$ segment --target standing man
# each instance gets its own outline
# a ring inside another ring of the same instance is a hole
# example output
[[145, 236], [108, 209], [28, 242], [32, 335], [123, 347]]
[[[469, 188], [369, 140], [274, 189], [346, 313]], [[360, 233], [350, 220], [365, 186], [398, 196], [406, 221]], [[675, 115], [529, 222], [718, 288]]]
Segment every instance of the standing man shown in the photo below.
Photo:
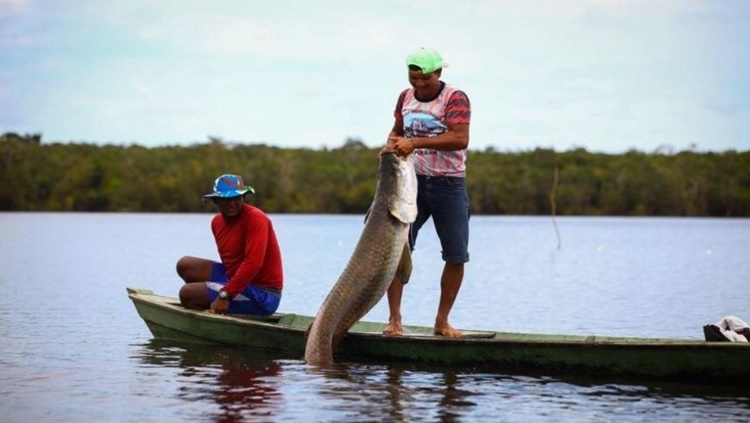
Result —
[[[441, 295], [434, 327], [434, 334], [456, 338], [463, 335], [449, 324], [449, 315], [462, 283], [465, 263], [469, 260], [468, 248], [469, 228], [469, 201], [465, 183], [465, 163], [468, 144], [471, 112], [469, 99], [464, 92], [440, 80], [443, 69], [446, 65], [438, 52], [428, 48], [420, 48], [407, 57], [408, 79], [412, 88], [402, 91], [398, 98], [394, 114], [395, 121], [384, 150], [394, 150], [400, 155], [405, 156], [413, 152], [418, 183], [418, 215], [410, 230], [410, 245], [413, 250], [420, 229], [431, 216], [442, 247], [442, 257], [445, 263], [441, 279]], [[387, 294], [390, 313], [389, 322], [382, 332], [388, 335], [401, 335], [403, 331], [400, 307], [404, 284], [397, 278], [391, 284]]]
[[237, 314], [270, 315], [276, 311], [279, 305], [283, 286], [283, 275], [281, 255], [276, 235], [269, 217], [260, 209], [244, 202], [246, 192], [254, 193], [253, 188], [245, 185], [241, 176], [226, 173], [215, 180], [213, 192], [203, 196], [203, 201], [213, 200], [220, 212], [212, 218], [211, 226], [221, 262], [189, 256], [182, 257], [177, 263], [176, 268], [178, 274], [185, 282], [179, 293], [180, 301], [188, 309], [208, 309], [211, 313], [222, 314], [228, 313]]

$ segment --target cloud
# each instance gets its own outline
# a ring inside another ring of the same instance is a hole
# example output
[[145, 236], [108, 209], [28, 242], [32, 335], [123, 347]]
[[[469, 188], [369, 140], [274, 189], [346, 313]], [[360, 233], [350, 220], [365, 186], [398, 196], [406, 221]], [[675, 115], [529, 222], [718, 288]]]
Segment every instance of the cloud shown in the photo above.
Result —
[[0, 0], [0, 19], [6, 18], [8, 16], [14, 15], [24, 10], [29, 2], [28, 0]]
[[0, 0], [0, 47], [17, 47], [34, 45], [37, 41], [35, 36], [27, 32], [21, 21], [28, 13], [28, 0]]
[[[146, 143], [199, 139], [209, 134], [234, 139], [262, 140], [279, 145], [338, 145], [348, 136], [358, 136], [371, 145], [379, 144], [392, 123], [391, 113], [398, 92], [407, 86], [402, 60], [411, 49], [423, 45], [439, 49], [452, 65], [444, 74], [445, 80], [466, 90], [474, 107], [472, 146], [580, 145], [623, 150], [622, 141], [652, 146], [679, 139], [699, 140], [717, 134], [748, 146], [747, 130], [735, 122], [750, 108], [746, 72], [750, 55], [743, 43], [750, 35], [750, 4], [731, 0], [720, 3], [698, 0], [596, 0], [474, 1], [442, 0], [406, 2], [398, 0], [325, 2], [328, 10], [308, 1], [267, 1], [187, 0], [91, 2], [68, 0], [0, 1], [1, 20], [0, 39], [4, 57], [0, 61], [0, 109], [15, 109], [14, 125], [21, 130], [44, 131], [52, 138], [136, 139]], [[7, 125], [7, 114], [0, 112], [0, 124]]]
[[702, 105], [705, 109], [717, 114], [722, 115], [729, 117], [739, 114], [741, 110], [738, 104], [734, 100], [725, 98], [711, 98], [704, 101]]

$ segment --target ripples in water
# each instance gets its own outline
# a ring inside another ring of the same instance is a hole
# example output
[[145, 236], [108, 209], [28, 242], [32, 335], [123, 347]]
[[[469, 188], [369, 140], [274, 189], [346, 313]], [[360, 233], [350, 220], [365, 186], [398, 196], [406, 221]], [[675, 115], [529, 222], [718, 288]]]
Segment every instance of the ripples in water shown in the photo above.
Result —
[[[694, 421], [708, 418], [724, 421], [747, 421], [750, 410], [750, 391], [746, 387], [691, 384], [643, 384], [619, 381], [615, 383], [577, 375], [561, 378], [495, 373], [480, 369], [449, 369], [426, 366], [338, 363], [325, 368], [308, 366], [302, 360], [278, 357], [267, 352], [153, 340], [135, 349], [132, 358], [138, 361], [136, 375], [142, 387], [153, 386], [158, 387], [145, 395], [143, 401], [171, 402], [183, 417], [225, 421], [256, 420], [291, 421], [452, 421], [486, 419], [497, 421], [613, 421]], [[172, 390], [164, 391], [163, 386], [172, 386]]]

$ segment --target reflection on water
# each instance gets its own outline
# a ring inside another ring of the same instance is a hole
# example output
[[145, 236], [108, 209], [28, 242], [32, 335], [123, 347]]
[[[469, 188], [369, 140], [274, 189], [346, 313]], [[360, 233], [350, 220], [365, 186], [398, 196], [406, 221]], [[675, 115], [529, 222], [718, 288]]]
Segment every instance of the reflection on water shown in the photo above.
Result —
[[700, 420], [705, 416], [711, 415], [723, 421], [747, 421], [750, 410], [750, 389], [746, 387], [673, 384], [659, 384], [649, 385], [605, 382], [603, 378], [591, 379], [584, 375], [556, 378], [540, 375], [527, 375], [505, 374], [474, 369], [450, 369], [420, 365], [365, 365], [345, 362], [325, 369], [308, 368], [306, 372], [319, 375], [315, 396], [322, 398], [337, 412], [333, 421], [370, 421], [383, 419], [391, 421], [456, 421], [481, 419], [511, 421], [601, 421], [605, 420], [636, 421], [652, 418], [659, 421], [671, 421]]
[[698, 421], [710, 416], [721, 421], [747, 421], [750, 410], [750, 389], [746, 386], [724, 386], [693, 384], [638, 383], [619, 380], [615, 382], [578, 375], [555, 378], [526, 372], [522, 375], [497, 373], [480, 369], [443, 368], [420, 365], [337, 363], [327, 367], [308, 366], [301, 360], [282, 360], [267, 352], [242, 350], [226, 347], [153, 340], [137, 348], [132, 357], [138, 361], [142, 386], [154, 380], [159, 386], [174, 385], [173, 400], [178, 400], [179, 416], [187, 420], [199, 419], [221, 422], [244, 421], [452, 421], [484, 419], [511, 421], [557, 421], [564, 420], [587, 421]]
[[384, 419], [391, 421], [421, 421], [438, 419], [452, 421], [459, 417], [472, 415], [472, 409], [477, 404], [469, 399], [473, 395], [481, 395], [461, 388], [458, 384], [458, 373], [453, 370], [445, 370], [441, 372], [423, 372], [412, 368], [395, 365], [366, 365], [351, 363], [336, 363], [328, 367], [307, 367], [306, 372], [315, 376], [316, 395], [330, 403], [334, 412], [329, 417], [347, 421], [355, 420], [374, 421]]
[[152, 340], [136, 354], [144, 364], [156, 366], [170, 367], [180, 369], [174, 378], [179, 384], [177, 396], [180, 400], [191, 402], [216, 402], [216, 415], [210, 416], [213, 421], [222, 422], [239, 421], [244, 418], [262, 416], [271, 416], [275, 413], [273, 403], [281, 403], [282, 395], [275, 385], [282, 368], [281, 364], [258, 353], [249, 354], [236, 349], [193, 344], [177, 344], [168, 341]]

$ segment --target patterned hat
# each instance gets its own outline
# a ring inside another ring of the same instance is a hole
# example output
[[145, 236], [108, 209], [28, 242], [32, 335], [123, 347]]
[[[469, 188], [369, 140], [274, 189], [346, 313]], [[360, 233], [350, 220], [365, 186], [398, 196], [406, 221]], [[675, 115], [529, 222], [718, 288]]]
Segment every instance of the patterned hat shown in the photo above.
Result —
[[241, 176], [230, 174], [223, 174], [214, 181], [213, 192], [202, 196], [203, 201], [206, 201], [211, 198], [228, 198], [240, 196], [248, 192], [252, 194], [255, 192], [253, 188], [245, 185]]

